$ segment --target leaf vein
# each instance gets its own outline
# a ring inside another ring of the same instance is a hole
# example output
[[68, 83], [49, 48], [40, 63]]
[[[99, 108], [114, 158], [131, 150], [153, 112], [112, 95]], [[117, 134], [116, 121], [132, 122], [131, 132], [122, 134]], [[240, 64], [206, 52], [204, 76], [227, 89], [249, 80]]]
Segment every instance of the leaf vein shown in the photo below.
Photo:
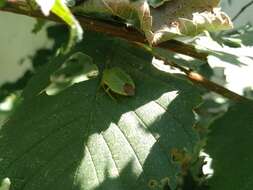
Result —
[[[11, 167], [14, 163], [21, 159], [30, 152], [44, 142], [45, 142], [46, 139], [58, 133], [63, 129], [67, 128], [70, 124], [74, 124], [71, 122], [76, 121], [77, 118], [81, 118], [79, 117], [76, 118], [70, 121], [64, 125], [55, 129], [52, 131], [50, 131], [50, 133], [36, 142], [32, 144], [29, 148], [16, 157], [15, 159], [10, 162], [10, 163], [6, 168], [6, 170]], [[77, 123], [79, 121], [78, 119]]]
[[95, 165], [94, 160], [90, 151], [89, 148], [88, 144], [86, 146], [88, 154], [89, 153], [92, 163], [93, 169], [95, 170], [96, 178], [98, 182], [99, 185], [101, 183], [99, 179], [97, 170]]
[[104, 137], [104, 136], [101, 132], [101, 135], [108, 149], [114, 164], [117, 170], [118, 175], [118, 177], [120, 173], [119, 168], [116, 162], [115, 161], [112, 151], [109, 145], [108, 144], [108, 143]]
[[138, 162], [138, 163], [140, 166], [143, 172], [143, 169], [142, 164], [140, 160], [140, 159], [135, 150], [133, 146], [125, 134], [117, 124], [115, 124], [125, 139], [128, 143], [132, 150], [134, 154], [134, 155], [136, 158]]
[[[178, 123], [179, 123], [184, 132], [188, 138], [192, 145], [194, 145], [193, 140], [192, 142], [192, 137], [188, 130], [185, 128], [184, 124], [182, 124], [182, 122], [175, 117], [174, 114], [170, 113], [172, 114], [170, 114], [174, 120]], [[166, 108], [158, 102], [156, 101], [153, 102], [155, 103], [164, 110], [166, 114], [169, 114], [168, 111], [168, 109]]]

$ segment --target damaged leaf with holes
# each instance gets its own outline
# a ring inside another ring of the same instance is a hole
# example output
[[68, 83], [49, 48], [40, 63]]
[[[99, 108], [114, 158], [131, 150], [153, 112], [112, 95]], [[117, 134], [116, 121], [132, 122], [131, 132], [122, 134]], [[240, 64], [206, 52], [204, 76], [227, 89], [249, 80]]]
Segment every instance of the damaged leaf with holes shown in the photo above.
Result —
[[84, 14], [92, 14], [90, 15], [102, 14], [116, 16], [124, 20], [124, 22], [137, 28], [142, 30], [150, 44], [157, 44], [172, 39], [189, 36], [195, 36], [206, 30], [211, 31], [226, 30], [232, 28], [232, 23], [227, 15], [219, 9], [219, 0], [211, 0], [207, 1], [199, 0], [139, 0], [136, 1], [126, 0], [113, 1], [115, 0], [106, 0], [102, 1], [98, 0], [87, 0], [80, 5], [72, 9], [72, 11]]

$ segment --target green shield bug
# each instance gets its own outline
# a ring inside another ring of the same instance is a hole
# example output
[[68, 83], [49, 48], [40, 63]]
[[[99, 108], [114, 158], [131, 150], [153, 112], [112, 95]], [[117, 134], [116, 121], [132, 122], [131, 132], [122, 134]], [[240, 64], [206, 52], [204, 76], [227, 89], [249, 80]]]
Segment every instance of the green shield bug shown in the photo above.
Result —
[[104, 89], [105, 89], [106, 93], [113, 98], [109, 91], [111, 91], [114, 93], [125, 96], [131, 96], [135, 95], [135, 85], [130, 75], [128, 75], [125, 71], [118, 67], [112, 67], [114, 68], [106, 69], [103, 72], [103, 74], [101, 84]]

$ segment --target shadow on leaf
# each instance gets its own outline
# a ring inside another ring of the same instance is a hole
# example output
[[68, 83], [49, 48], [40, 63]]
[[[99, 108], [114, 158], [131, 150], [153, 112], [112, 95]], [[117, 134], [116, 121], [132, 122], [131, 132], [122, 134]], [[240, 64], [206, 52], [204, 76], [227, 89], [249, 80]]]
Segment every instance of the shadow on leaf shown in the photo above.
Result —
[[194, 148], [199, 139], [193, 128], [195, 120], [192, 109], [200, 103], [199, 93], [187, 82], [172, 77], [155, 69], [151, 64], [151, 56], [144, 51], [117, 39], [113, 39], [97, 34], [88, 33], [85, 41], [77, 47], [76, 52], [81, 51], [93, 58], [95, 63], [100, 70], [109, 66], [118, 66], [130, 74], [136, 85], [136, 95], [130, 98], [128, 97], [118, 96], [116, 100], [111, 99], [100, 87], [100, 77], [75, 84], [53, 96], [49, 96], [44, 93], [40, 93], [49, 83], [49, 76], [60, 66], [47, 66], [54, 69], [44, 69], [40, 76], [34, 77], [26, 89], [24, 95], [25, 100], [16, 112], [0, 130], [0, 180], [8, 177], [11, 181], [11, 188], [17, 190], [49, 190], [66, 189], [85, 190], [102, 189], [119, 190], [134, 189], [138, 190], [161, 189], [168, 183], [173, 190], [177, 184], [177, 178], [182, 172], [181, 164], [171, 160], [171, 152], [172, 148], [183, 150], [191, 156], [194, 152]]

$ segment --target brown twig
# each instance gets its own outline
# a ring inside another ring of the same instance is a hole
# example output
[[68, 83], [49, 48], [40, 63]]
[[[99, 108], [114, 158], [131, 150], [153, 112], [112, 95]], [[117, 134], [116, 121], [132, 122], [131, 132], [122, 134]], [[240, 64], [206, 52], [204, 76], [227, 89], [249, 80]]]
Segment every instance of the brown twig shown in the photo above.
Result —
[[200, 74], [185, 68], [177, 64], [162, 57], [158, 55], [153, 55], [158, 59], [164, 61], [164, 64], [169, 65], [178, 69], [186, 75], [188, 79], [192, 81], [194, 83], [203, 87], [205, 87], [204, 88], [217, 93], [218, 94], [222, 95], [222, 96], [234, 101], [238, 102], [239, 101], [247, 101], [248, 99], [234, 92], [209, 80]]
[[[83, 16], [76, 15], [77, 18], [82, 26], [87, 30], [104, 33], [113, 36], [122, 38], [132, 42], [138, 42], [144, 44], [148, 43], [147, 42], [143, 34], [131, 28], [128, 28], [123, 25], [114, 25], [113, 23], [109, 23], [97, 20], [92, 18], [88, 18]], [[170, 62], [161, 57], [157, 57], [162, 60], [166, 63], [183, 71], [190, 80], [197, 84], [198, 84], [207, 89], [213, 91], [230, 99], [237, 101], [248, 100], [244, 97], [239, 95], [221, 86], [206, 79], [206, 78], [199, 74], [191, 71], [172, 62]], [[26, 0], [7, 0], [7, 6], [0, 8], [0, 11], [6, 11], [29, 16], [37, 18], [42, 18], [58, 22], [63, 22], [59, 18], [54, 15], [50, 15], [49, 17], [45, 17], [40, 11], [31, 11], [20, 8], [21, 7], [27, 7]], [[199, 52], [198, 53], [194, 47], [175, 40], [171, 40], [157, 45], [158, 47], [182, 54], [188, 55], [195, 58], [206, 61], [208, 54]]]
[[[76, 16], [82, 26], [87, 30], [104, 33], [110, 35], [122, 38], [131, 41], [143, 43], [147, 43], [145, 36], [138, 31], [132, 28], [127, 27], [124, 25], [115, 24], [97, 20], [93, 18], [77, 15]], [[7, 6], [0, 8], [1, 11], [6, 11], [29, 16], [37, 18], [42, 18], [58, 22], [63, 22], [58, 17], [52, 14], [48, 17], [45, 17], [40, 11], [32, 10], [28, 11], [24, 9], [20, 9], [20, 7], [27, 7], [27, 3], [23, 0], [7, 0]], [[183, 43], [175, 40], [171, 40], [156, 46], [175, 52], [184, 54], [202, 60], [206, 61], [208, 54], [199, 52], [196, 51], [195, 47]]]

